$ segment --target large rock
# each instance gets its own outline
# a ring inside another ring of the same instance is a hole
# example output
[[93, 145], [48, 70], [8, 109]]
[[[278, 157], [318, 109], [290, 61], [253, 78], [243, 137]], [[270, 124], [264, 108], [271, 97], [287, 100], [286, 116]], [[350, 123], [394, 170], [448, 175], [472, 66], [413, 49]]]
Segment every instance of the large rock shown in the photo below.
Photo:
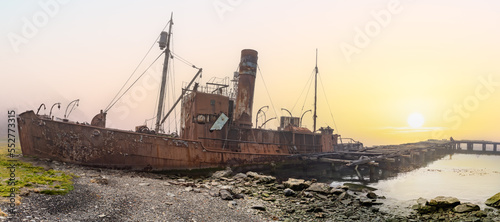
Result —
[[287, 181], [283, 182], [286, 188], [289, 188], [296, 191], [300, 191], [309, 187], [305, 180], [301, 179], [289, 178]]
[[234, 177], [233, 175], [233, 179], [243, 179], [247, 178], [247, 175], [242, 173], [240, 173], [236, 174]]
[[277, 179], [273, 176], [261, 175], [255, 172], [250, 171], [246, 173], [247, 176], [256, 180], [257, 183], [271, 183], [275, 181]]
[[486, 200], [485, 204], [488, 206], [494, 207], [496, 208], [500, 208], [500, 192], [498, 193]]
[[364, 197], [360, 197], [359, 201], [361, 205], [366, 206], [370, 206], [372, 205], [374, 200]]
[[219, 192], [219, 194], [221, 198], [221, 199], [226, 200], [233, 200], [233, 197], [230, 191], [223, 189], [222, 188]]
[[288, 188], [285, 188], [283, 192], [285, 196], [295, 196], [296, 194], [292, 189]]
[[346, 187], [350, 190], [352, 191], [359, 192], [365, 190], [369, 191], [373, 191], [378, 190], [375, 188], [360, 184], [348, 183], [344, 183], [342, 188]]
[[428, 204], [428, 203], [427, 199], [420, 197], [421, 198], [417, 199], [417, 204], [421, 206], [424, 206]]
[[459, 205], [458, 205], [453, 208], [453, 211], [458, 213], [462, 213], [476, 211], [480, 210], [480, 207], [478, 205], [470, 203], [463, 203]]
[[333, 188], [330, 192], [333, 194], [338, 195], [344, 193], [345, 191], [346, 190], [342, 189]]
[[424, 206], [420, 205], [417, 204], [412, 207], [412, 209], [416, 210], [418, 213], [423, 214], [430, 214], [436, 212], [437, 208], [435, 206], [423, 205]]
[[433, 206], [440, 208], [451, 208], [456, 206], [460, 204], [460, 202], [457, 198], [453, 197], [452, 197], [439, 196], [435, 198], [430, 200], [428, 204], [428, 205]]
[[276, 177], [263, 175], [258, 179], [257, 183], [272, 183], [276, 181]]
[[247, 176], [253, 178], [257, 178], [261, 176], [258, 174], [258, 173], [250, 171], [249, 170], [246, 174]]
[[325, 183], [313, 183], [305, 190], [307, 191], [311, 191], [319, 193], [321, 193], [325, 194], [330, 192], [330, 188], [331, 189], [329, 185]]
[[378, 195], [377, 197], [377, 193], [376, 195], [375, 193], [370, 191], [370, 192], [367, 193], [366, 196], [371, 199], [377, 199]]
[[418, 213], [422, 214], [426, 214], [433, 213], [436, 209], [436, 207], [427, 205], [428, 203], [429, 202], [425, 199], [420, 197], [421, 198], [417, 199], [417, 204], [412, 206], [412, 209], [416, 210]]

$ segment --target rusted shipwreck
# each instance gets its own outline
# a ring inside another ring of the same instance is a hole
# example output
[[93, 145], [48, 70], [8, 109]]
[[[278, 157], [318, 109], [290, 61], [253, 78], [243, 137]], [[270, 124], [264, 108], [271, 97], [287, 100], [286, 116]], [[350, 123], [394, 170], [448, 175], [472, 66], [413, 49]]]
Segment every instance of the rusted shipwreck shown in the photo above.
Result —
[[[163, 109], [158, 111], [155, 130], [151, 130], [145, 126], [136, 127], [136, 132], [106, 128], [106, 112], [101, 112], [93, 118], [90, 124], [80, 124], [66, 120], [53, 120], [51, 116], [38, 115], [31, 111], [26, 111], [18, 116], [20, 138], [23, 155], [32, 156], [85, 165], [116, 168], [164, 170], [182, 169], [210, 168], [251, 164], [258, 164], [289, 160], [302, 154], [309, 154], [333, 152], [341, 144], [337, 143], [339, 135], [333, 134], [333, 130], [329, 127], [320, 128], [317, 132], [301, 127], [298, 117], [281, 117], [280, 127], [276, 130], [267, 130], [252, 126], [252, 111], [257, 63], [257, 51], [245, 48], [241, 53], [239, 71], [235, 77], [233, 94], [227, 93], [228, 85], [215, 85], [215, 90], [203, 90], [191, 81], [177, 101], [181, 103], [181, 124], [179, 137], [160, 133], [159, 127], [173, 108], [162, 118]], [[160, 47], [165, 48], [165, 67], [160, 91], [165, 92], [165, 76], [170, 56], [169, 43], [172, 21], [168, 32], [161, 32]], [[163, 107], [163, 96], [160, 96], [159, 107]], [[202, 72], [200, 68], [194, 78]]]

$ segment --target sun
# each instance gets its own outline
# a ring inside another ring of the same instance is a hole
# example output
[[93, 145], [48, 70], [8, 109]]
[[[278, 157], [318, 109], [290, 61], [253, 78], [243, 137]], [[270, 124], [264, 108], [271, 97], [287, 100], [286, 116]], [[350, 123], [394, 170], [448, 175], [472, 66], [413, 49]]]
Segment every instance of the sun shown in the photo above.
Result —
[[424, 123], [424, 119], [423, 115], [417, 112], [416, 112], [409, 114], [407, 121], [410, 127], [415, 128], [421, 127]]

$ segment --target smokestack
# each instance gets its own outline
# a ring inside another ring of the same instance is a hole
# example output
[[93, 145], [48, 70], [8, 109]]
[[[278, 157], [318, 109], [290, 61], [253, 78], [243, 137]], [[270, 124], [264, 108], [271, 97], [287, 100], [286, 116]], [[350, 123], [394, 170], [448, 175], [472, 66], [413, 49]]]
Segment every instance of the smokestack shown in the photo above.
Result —
[[239, 75], [238, 88], [236, 100], [236, 104], [234, 116], [234, 120], [236, 124], [242, 127], [252, 128], [252, 111], [254, 92], [257, 64], [257, 51], [250, 49], [245, 49], [241, 51], [241, 59], [239, 67]]

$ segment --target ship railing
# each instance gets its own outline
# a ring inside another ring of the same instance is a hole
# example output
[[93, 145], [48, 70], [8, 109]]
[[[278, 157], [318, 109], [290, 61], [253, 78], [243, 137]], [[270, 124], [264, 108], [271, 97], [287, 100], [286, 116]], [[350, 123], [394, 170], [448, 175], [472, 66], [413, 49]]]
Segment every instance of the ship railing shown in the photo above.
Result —
[[237, 150], [237, 143], [249, 143], [263, 145], [273, 145], [282, 147], [286, 147], [289, 151], [290, 154], [300, 154], [315, 153], [322, 149], [320, 144], [316, 145], [296, 144], [298, 145], [290, 144], [276, 143], [264, 142], [248, 141], [236, 140], [226, 139], [212, 138], [204, 137], [200, 137], [197, 139], [208, 140], [205, 147], [221, 147], [225, 150]]

